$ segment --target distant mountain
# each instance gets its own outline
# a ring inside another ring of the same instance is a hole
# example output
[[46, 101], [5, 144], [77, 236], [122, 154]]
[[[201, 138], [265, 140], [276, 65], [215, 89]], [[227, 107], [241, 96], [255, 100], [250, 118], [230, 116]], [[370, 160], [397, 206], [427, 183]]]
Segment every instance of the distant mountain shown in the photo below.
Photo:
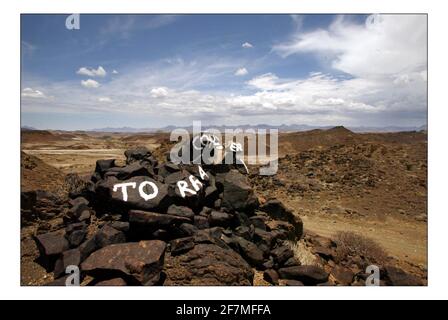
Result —
[[29, 130], [38, 130], [36, 128], [29, 126], [23, 126], [22, 125], [21, 130], [26, 130], [24, 131]]
[[[278, 126], [265, 124], [254, 125], [244, 124], [246, 125], [230, 126], [216, 126], [212, 125], [208, 126], [202, 126], [202, 130], [205, 130], [213, 128], [224, 132], [224, 129], [237, 129], [237, 128], [245, 130], [252, 129], [256, 130], [259, 129], [277, 129], [281, 132], [291, 132], [315, 130], [316, 129], [326, 130], [334, 128], [343, 128], [340, 126], [312, 126], [303, 124], [291, 125], [282, 125]], [[178, 127], [192, 132], [192, 126], [179, 127], [175, 126], [167, 126], [160, 128], [143, 128], [121, 127], [110, 127], [93, 129], [88, 131], [101, 132], [111, 132], [134, 133], [141, 132], [139, 133], [170, 132]], [[375, 127], [362, 127], [364, 126], [355, 127], [349, 126], [345, 128], [353, 132], [361, 133], [364, 132], [395, 132], [418, 131], [427, 130], [427, 125], [416, 127], [401, 127], [397, 126]]]

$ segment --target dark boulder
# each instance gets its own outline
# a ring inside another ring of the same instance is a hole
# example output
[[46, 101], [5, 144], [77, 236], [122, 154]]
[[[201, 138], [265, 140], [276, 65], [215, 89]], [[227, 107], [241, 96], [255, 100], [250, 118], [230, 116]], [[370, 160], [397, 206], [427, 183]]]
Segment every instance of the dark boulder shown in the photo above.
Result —
[[[121, 181], [114, 177], [110, 177], [98, 183], [96, 187], [96, 191], [99, 197], [103, 198], [104, 202], [111, 200], [115, 207], [122, 207], [128, 209], [153, 210], [162, 211], [169, 207], [172, 203], [168, 193], [168, 186], [153, 179], [146, 176], [138, 176], [127, 180]], [[135, 187], [130, 186], [126, 187], [127, 199], [124, 198], [123, 188], [116, 186], [114, 192], [114, 186], [123, 183], [132, 183]], [[140, 195], [140, 186], [143, 193], [147, 195], [156, 195], [153, 198], [146, 200]]]
[[65, 236], [67, 239], [69, 243], [71, 248], [77, 247], [85, 240], [87, 233], [87, 225], [83, 222], [79, 222], [81, 223], [76, 223], [70, 224], [66, 227], [65, 232]]
[[251, 265], [256, 266], [260, 266], [264, 263], [264, 258], [263, 251], [258, 248], [255, 244], [241, 237], [236, 236], [232, 237], [237, 245], [237, 250], [245, 260], [249, 262]]
[[283, 266], [286, 261], [294, 256], [294, 254], [292, 250], [288, 246], [284, 245], [276, 248], [271, 251], [271, 254], [274, 259], [274, 262], [278, 264], [279, 266]]
[[258, 209], [262, 211], [267, 213], [271, 218], [286, 221], [293, 225], [295, 229], [295, 232], [297, 239], [300, 239], [303, 234], [303, 224], [302, 220], [289, 209], [285, 207], [281, 201], [275, 199], [268, 201]]
[[66, 274], [66, 268], [69, 266], [79, 266], [81, 262], [81, 254], [79, 249], [75, 248], [76, 249], [71, 249], [63, 252], [60, 258], [56, 261], [55, 265], [54, 274], [55, 278], [57, 278], [61, 276]]
[[287, 280], [285, 280], [284, 283], [285, 286], [304, 286], [304, 285], [301, 281], [289, 279]]
[[300, 234], [296, 233], [296, 228], [290, 223], [285, 221], [277, 220], [271, 220], [267, 222], [268, 228], [275, 234], [275, 238], [276, 238], [294, 241], [298, 241], [300, 238]]
[[260, 245], [260, 244], [264, 244], [265, 245], [269, 248], [271, 248], [273, 244], [274, 240], [274, 238], [272, 234], [271, 233], [261, 229], [257, 228], [255, 228], [253, 238], [256, 243]]
[[164, 178], [173, 173], [180, 171], [181, 169], [179, 166], [179, 165], [169, 162], [161, 164], [156, 168], [159, 176]]
[[263, 215], [256, 215], [249, 218], [250, 223], [256, 228], [262, 229], [262, 230], [266, 231], [266, 226], [267, 216]]
[[79, 247], [79, 248], [81, 255], [81, 261], [83, 261], [91, 254], [95, 251], [99, 249], [99, 247], [96, 241], [96, 237], [92, 237], [84, 241]]
[[227, 173], [218, 174], [216, 178], [216, 185], [223, 190], [222, 206], [232, 210], [239, 211], [250, 212], [254, 210], [258, 205], [258, 200], [254, 194], [253, 190], [249, 184], [247, 177], [243, 175], [236, 170], [232, 170]]
[[100, 179], [104, 178], [104, 173], [115, 166], [115, 159], [106, 159], [102, 160], [98, 160], [96, 161], [95, 174], [94, 176], [97, 180], [98, 178]]
[[62, 232], [56, 231], [57, 232], [52, 232], [38, 235], [35, 237], [37, 245], [41, 253], [46, 256], [51, 256], [58, 255], [70, 248], [69, 247], [69, 243]]
[[239, 226], [234, 230], [234, 234], [243, 238], [247, 240], [251, 241], [254, 234], [254, 230], [256, 230], [252, 227], [243, 226]]
[[218, 211], [212, 211], [208, 218], [208, 220], [210, 227], [220, 226], [221, 227], [225, 227], [223, 228], [229, 227], [232, 221], [232, 216], [229, 214], [224, 212]]
[[78, 205], [82, 203], [86, 205], [89, 205], [89, 201], [84, 197], [80, 196], [73, 199], [70, 199], [69, 202], [71, 206], [73, 206]]
[[74, 202], [72, 207], [68, 210], [66, 217], [67, 222], [82, 221], [88, 220], [90, 218], [91, 214], [91, 210], [84, 198], [80, 197], [79, 200]]
[[179, 227], [179, 229], [182, 233], [183, 236], [191, 236], [195, 234], [198, 230], [198, 228], [193, 225], [189, 223], [182, 223]]
[[150, 167], [145, 166], [137, 162], [134, 162], [130, 164], [123, 167], [115, 167], [107, 171], [104, 176], [107, 177], [111, 176], [115, 177], [120, 180], [125, 180], [138, 176], [143, 176], [154, 177], [154, 172], [152, 168]]
[[336, 265], [331, 272], [331, 274], [338, 284], [340, 284], [346, 286], [350, 285], [353, 281], [355, 275], [354, 274], [350, 269], [340, 266]]
[[102, 248], [113, 244], [124, 243], [126, 242], [126, 238], [124, 233], [114, 228], [109, 225], [104, 225], [95, 235], [95, 240], [98, 248]]
[[35, 191], [29, 191], [27, 192], [21, 192], [21, 209], [30, 210], [32, 210], [35, 205], [37, 200], [37, 196]]
[[151, 152], [145, 147], [136, 147], [138, 148], [126, 150], [125, 153], [126, 160], [126, 164], [131, 164], [135, 162], [145, 163], [149, 164], [154, 167], [158, 164], [156, 159], [152, 157]]
[[121, 278], [114, 278], [112, 279], [104, 280], [96, 282], [94, 285], [97, 286], [127, 286], [127, 285], [126, 281]]
[[144, 227], [150, 229], [154, 229], [154, 230], [162, 228], [162, 229], [169, 228], [176, 225], [180, 225], [183, 223], [187, 223], [191, 222], [189, 218], [174, 215], [157, 213], [145, 211], [135, 210], [130, 210], [129, 215], [129, 221], [132, 229], [135, 225]]
[[39, 262], [45, 267], [47, 271], [53, 271], [54, 267], [56, 261], [59, 257], [61, 253], [69, 249], [69, 243], [62, 232], [56, 231], [57, 232], [52, 232], [38, 235], [35, 237], [36, 243], [40, 253]]
[[283, 266], [286, 267], [296, 266], [300, 265], [300, 262], [294, 257], [289, 258], [287, 261], [284, 262]]
[[279, 277], [278, 273], [275, 270], [271, 269], [267, 269], [269, 270], [265, 270], [263, 274], [263, 279], [270, 283], [274, 285], [278, 285], [279, 283]]
[[109, 225], [113, 228], [120, 231], [124, 233], [126, 233], [129, 231], [130, 227], [130, 226], [129, 222], [123, 221], [112, 221]]
[[325, 271], [319, 267], [310, 265], [303, 266], [296, 266], [281, 268], [278, 271], [280, 278], [285, 279], [299, 280], [306, 285], [316, 285], [320, 283], [324, 283], [328, 281], [329, 274]]
[[99, 279], [110, 279], [116, 277], [125, 278], [127, 283], [138, 285], [153, 285], [158, 283], [163, 265], [166, 245], [163, 241], [157, 240], [150, 241], [141, 241], [137, 243], [130, 243], [114, 244], [103, 248], [91, 254], [81, 265], [82, 271], [89, 275]]
[[407, 273], [400, 269], [396, 267], [392, 266], [387, 266], [385, 267], [386, 279], [386, 283], [387, 285], [396, 286], [422, 286], [423, 284], [421, 280], [415, 276]]
[[171, 250], [170, 248], [171, 255], [175, 255], [182, 254], [192, 249], [193, 249], [194, 245], [195, 245], [194, 238], [192, 237], [183, 237], [185, 238], [180, 238], [172, 240], [170, 243]]
[[246, 286], [253, 284], [254, 273], [248, 263], [239, 255], [231, 249], [225, 249], [213, 244], [196, 244], [193, 249], [184, 254], [175, 256], [167, 256], [164, 268], [167, 277], [163, 285], [201, 285]]
[[194, 226], [198, 229], [205, 229], [209, 228], [209, 224], [208, 219], [207, 217], [201, 216], [196, 215], [195, 217], [194, 215]]
[[188, 207], [182, 206], [178, 206], [173, 204], [173, 205], [170, 206], [167, 211], [167, 214], [183, 217], [193, 220], [194, 216], [194, 214], [193, 210]]
[[184, 170], [180, 170], [182, 171], [177, 171], [172, 173], [165, 177], [164, 181], [166, 184], [175, 185], [176, 185], [178, 181], [184, 180], [188, 179], [191, 174], [188, 171]]

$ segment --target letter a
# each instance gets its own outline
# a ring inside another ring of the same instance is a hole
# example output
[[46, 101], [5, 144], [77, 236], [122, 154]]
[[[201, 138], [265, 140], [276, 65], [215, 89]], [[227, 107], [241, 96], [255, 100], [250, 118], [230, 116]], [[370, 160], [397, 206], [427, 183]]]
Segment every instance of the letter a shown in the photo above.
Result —
[[207, 177], [208, 180], [208, 175], [206, 173], [202, 168], [201, 166], [198, 166], [198, 168], [201, 179], [205, 181]]
[[72, 30], [74, 29], [79, 30], [80, 28], [80, 14], [72, 14], [66, 18], [66, 24], [65, 22], [66, 27], [68, 30]]

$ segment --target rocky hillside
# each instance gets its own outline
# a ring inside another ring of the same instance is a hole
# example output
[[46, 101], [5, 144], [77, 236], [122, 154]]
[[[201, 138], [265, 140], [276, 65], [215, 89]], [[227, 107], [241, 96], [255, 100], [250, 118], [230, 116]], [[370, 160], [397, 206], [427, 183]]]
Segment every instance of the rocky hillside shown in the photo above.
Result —
[[327, 147], [312, 148], [296, 153], [286, 155], [279, 160], [278, 175], [271, 177], [252, 175], [251, 180], [259, 194], [269, 197], [275, 197], [281, 194], [302, 201], [305, 205], [308, 201], [317, 210], [316, 205], [320, 203], [323, 211], [328, 210], [324, 206], [325, 202], [330, 202], [349, 206], [349, 214], [363, 217], [374, 215], [380, 216], [403, 215], [420, 220], [426, 221], [427, 171], [427, 142], [416, 142], [412, 144], [394, 143], [361, 142], [354, 144], [344, 144], [340, 143]]
[[34, 156], [21, 152], [21, 190], [24, 191], [41, 190], [55, 193], [59, 192], [64, 184], [64, 174], [59, 170], [47, 164], [38, 158]]
[[[40, 281], [30, 282], [51, 285], [65, 285], [67, 267], [76, 266], [81, 270], [81, 285], [248, 285], [261, 284], [284, 285], [363, 285], [366, 278], [365, 269], [368, 264], [381, 262], [385, 285], [422, 285], [420, 278], [393, 267], [393, 259], [377, 255], [362, 254], [344, 250], [346, 244], [310, 234], [304, 235], [302, 219], [277, 199], [260, 199], [245, 176], [236, 167], [224, 165], [206, 166], [179, 166], [169, 162], [159, 163], [147, 149], [140, 148], [126, 151], [126, 166], [117, 166], [114, 160], [98, 160], [92, 178], [75, 192], [70, 192], [70, 199], [57, 201], [49, 193], [31, 192], [22, 195], [22, 204], [31, 214], [22, 217], [23, 225], [37, 225], [31, 234], [23, 239], [23, 243], [35, 242], [38, 251], [25, 250], [28, 257], [36, 256], [34, 262], [45, 268], [46, 273]], [[42, 208], [49, 209], [41, 202], [54, 204], [50, 215], [42, 214]], [[368, 186], [368, 177], [361, 176], [359, 184]], [[307, 251], [318, 263], [302, 256]], [[299, 244], [304, 246], [303, 250], [296, 250]], [[313, 174], [320, 177], [321, 173], [314, 170]], [[335, 165], [344, 164], [341, 159]], [[360, 162], [365, 168], [370, 165]], [[300, 157], [296, 161], [307, 161]]]

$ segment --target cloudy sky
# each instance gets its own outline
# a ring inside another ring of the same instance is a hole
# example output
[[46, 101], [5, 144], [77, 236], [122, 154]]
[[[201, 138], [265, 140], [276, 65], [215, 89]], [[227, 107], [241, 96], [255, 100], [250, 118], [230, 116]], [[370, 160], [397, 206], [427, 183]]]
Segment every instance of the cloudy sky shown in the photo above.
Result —
[[297, 124], [363, 126], [418, 126], [426, 124], [427, 95], [427, 20], [425, 15], [208, 15], [81, 15], [79, 31], [65, 29], [65, 15], [22, 15], [21, 24], [22, 79], [21, 98], [22, 126], [65, 130], [119, 127], [155, 128], [170, 125], [191, 125], [193, 120], [202, 120], [203, 124]]

